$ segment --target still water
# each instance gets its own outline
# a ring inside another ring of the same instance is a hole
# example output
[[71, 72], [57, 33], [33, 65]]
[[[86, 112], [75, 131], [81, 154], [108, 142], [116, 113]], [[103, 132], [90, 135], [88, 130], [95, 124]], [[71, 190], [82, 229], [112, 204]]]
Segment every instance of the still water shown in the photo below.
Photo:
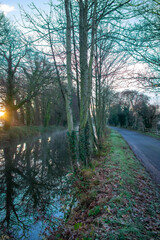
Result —
[[36, 139], [34, 138], [19, 144], [12, 143], [0, 148], [0, 234], [1, 238], [5, 236], [10, 236], [10, 239], [21, 239], [38, 240], [43, 239], [42, 235], [49, 232], [52, 227], [59, 223], [59, 219], [64, 218], [64, 210], [70, 200], [69, 193], [69, 188], [66, 179], [67, 174], [71, 168], [71, 164], [68, 149], [66, 131], [58, 131], [48, 135], [44, 135], [41, 137]]

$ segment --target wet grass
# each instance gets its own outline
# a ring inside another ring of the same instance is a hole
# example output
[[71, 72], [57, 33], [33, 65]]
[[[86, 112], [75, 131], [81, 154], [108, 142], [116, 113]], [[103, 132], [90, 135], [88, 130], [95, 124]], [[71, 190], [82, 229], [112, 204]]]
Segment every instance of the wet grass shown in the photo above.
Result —
[[110, 210], [110, 214], [105, 214], [99, 219], [103, 226], [103, 221], [108, 228], [107, 232], [103, 238], [110, 239], [159, 239], [160, 229], [160, 214], [159, 191], [152, 181], [150, 177], [141, 164], [135, 157], [125, 141], [121, 137], [117, 132], [112, 131], [108, 140], [111, 145], [110, 152], [107, 159], [106, 166], [109, 171], [107, 178], [112, 179], [111, 183], [112, 189], [112, 193], [109, 201], [107, 201], [107, 206]]

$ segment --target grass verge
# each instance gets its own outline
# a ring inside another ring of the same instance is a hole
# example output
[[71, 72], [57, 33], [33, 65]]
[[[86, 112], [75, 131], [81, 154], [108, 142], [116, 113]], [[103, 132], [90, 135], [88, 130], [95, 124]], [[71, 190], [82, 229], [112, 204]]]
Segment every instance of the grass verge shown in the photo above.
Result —
[[60, 233], [52, 233], [49, 239], [61, 239], [106, 240], [113, 240], [126, 239], [130, 240], [137, 239], [149, 240], [160, 239], [160, 204], [159, 199], [160, 193], [157, 187], [152, 182], [150, 177], [141, 164], [135, 157], [127, 144], [117, 132], [112, 129], [106, 141], [105, 139], [102, 154], [93, 160], [94, 163], [91, 168], [79, 170], [79, 172], [75, 174], [74, 188], [78, 201], [78, 205], [73, 210], [66, 225], [62, 226], [58, 229]]
[[148, 136], [155, 138], [160, 139], [160, 135], [156, 134], [157, 133], [148, 132], [144, 132], [142, 133]]
[[132, 129], [128, 128], [124, 128], [124, 129], [137, 132], [142, 134], [148, 136], [155, 138], [160, 139], [160, 135], [158, 131], [158, 133], [156, 133], [156, 129], [155, 131], [151, 129], [150, 129], [147, 131], [145, 131], [135, 130], [131, 128]]

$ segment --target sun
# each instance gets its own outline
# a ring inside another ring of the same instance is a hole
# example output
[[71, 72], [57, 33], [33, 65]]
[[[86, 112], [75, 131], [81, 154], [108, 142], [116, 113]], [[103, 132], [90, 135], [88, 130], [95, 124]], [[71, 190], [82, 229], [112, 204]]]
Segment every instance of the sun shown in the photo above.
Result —
[[0, 117], [4, 116], [5, 112], [1, 111], [0, 112]]

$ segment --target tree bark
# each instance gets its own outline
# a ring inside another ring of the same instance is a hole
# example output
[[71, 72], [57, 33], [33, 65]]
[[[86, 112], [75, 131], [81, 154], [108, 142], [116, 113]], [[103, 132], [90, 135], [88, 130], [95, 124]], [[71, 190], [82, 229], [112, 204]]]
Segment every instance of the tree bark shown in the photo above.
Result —
[[[96, 18], [97, 0], [93, 1], [94, 5], [92, 17], [91, 36], [91, 43], [90, 54], [89, 65], [88, 62], [88, 28], [89, 30], [88, 21], [88, 0], [83, 1], [81, 0], [79, 2], [79, 33], [80, 39], [79, 43], [80, 47], [80, 65], [81, 89], [80, 110], [80, 127], [79, 131], [80, 137], [80, 158], [85, 164], [89, 164], [87, 162], [87, 157], [89, 161], [90, 155], [89, 147], [90, 143], [90, 136], [89, 119], [90, 104], [90, 100], [92, 93], [92, 72], [93, 58], [95, 41], [96, 23]], [[90, 124], [92, 124], [91, 120]]]

